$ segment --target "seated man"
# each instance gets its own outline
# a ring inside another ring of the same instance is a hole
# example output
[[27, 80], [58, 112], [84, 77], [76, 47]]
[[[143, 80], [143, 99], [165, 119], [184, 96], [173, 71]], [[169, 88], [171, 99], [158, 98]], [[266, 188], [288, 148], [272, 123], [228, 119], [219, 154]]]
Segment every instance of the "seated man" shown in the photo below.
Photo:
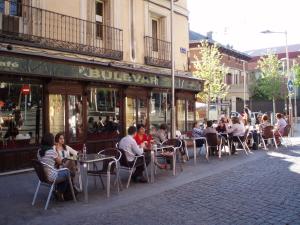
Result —
[[[136, 127], [132, 126], [131, 125], [128, 129], [128, 135], [122, 138], [119, 143], [119, 148], [124, 150], [126, 155], [127, 161], [133, 165], [134, 161], [134, 156], [132, 155], [143, 155], [144, 153], [143, 148], [145, 145], [145, 143], [143, 143], [139, 146], [133, 137], [136, 135], [137, 131]], [[138, 158], [136, 164], [140, 164], [137, 166], [135, 171], [132, 176], [133, 181], [137, 182], [146, 183], [147, 179], [143, 176], [144, 167], [142, 158]], [[149, 157], [145, 157], [146, 165], [148, 165], [150, 161]]]

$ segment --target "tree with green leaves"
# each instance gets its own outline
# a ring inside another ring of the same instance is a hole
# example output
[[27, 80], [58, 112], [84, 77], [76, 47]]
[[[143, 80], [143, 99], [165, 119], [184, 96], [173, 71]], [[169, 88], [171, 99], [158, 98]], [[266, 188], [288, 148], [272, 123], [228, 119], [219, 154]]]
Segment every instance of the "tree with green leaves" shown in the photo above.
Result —
[[196, 61], [194, 64], [196, 71], [194, 72], [194, 76], [201, 79], [205, 81], [204, 87], [204, 91], [198, 94], [198, 97], [204, 100], [206, 100], [207, 104], [207, 119], [209, 116], [209, 108], [211, 100], [214, 101], [218, 98], [224, 98], [227, 94], [227, 86], [224, 80], [225, 76], [227, 72], [227, 68], [221, 62], [222, 56], [216, 43], [212, 44], [206, 41], [202, 41], [199, 46], [200, 49], [199, 52], [200, 57], [195, 57]]
[[297, 63], [293, 65], [292, 70], [295, 76], [294, 85], [298, 87], [300, 86], [300, 65]]
[[273, 53], [270, 52], [266, 55], [261, 57], [259, 61], [258, 62], [258, 69], [260, 69], [261, 73], [261, 78], [259, 79], [255, 88], [257, 93], [259, 93], [261, 97], [266, 98], [273, 101], [273, 110], [274, 114], [276, 113], [276, 109], [275, 100], [280, 99], [282, 94], [281, 86], [284, 77], [280, 71], [281, 65], [281, 63], [277, 56]]

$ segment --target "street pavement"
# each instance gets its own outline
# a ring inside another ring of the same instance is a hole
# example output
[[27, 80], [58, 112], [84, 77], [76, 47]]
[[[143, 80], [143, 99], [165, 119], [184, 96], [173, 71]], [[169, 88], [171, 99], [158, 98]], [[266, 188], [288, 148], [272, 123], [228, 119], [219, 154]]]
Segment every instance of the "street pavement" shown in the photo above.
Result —
[[247, 156], [241, 151], [236, 155], [230, 157], [226, 156], [219, 159], [215, 158], [207, 162], [202, 158], [198, 161], [195, 167], [191, 159], [184, 167], [184, 171], [173, 177], [170, 172], [160, 172], [154, 184], [132, 184], [128, 189], [121, 191], [119, 195], [114, 190], [110, 199], [106, 199], [104, 190], [93, 188], [93, 181], [90, 186], [91, 191], [89, 204], [84, 203], [81, 197], [77, 203], [51, 201], [48, 212], [43, 210], [46, 196], [46, 190], [39, 195], [37, 205], [33, 207], [30, 205], [37, 181], [34, 173], [26, 173], [17, 175], [0, 177], [1, 188], [0, 205], [0, 224], [68, 224], [72, 225], [81, 224], [85, 225], [94, 224], [140, 224], [144, 225], [153, 224], [203, 224], [207, 225], [238, 224], [259, 224], [300, 225], [300, 126], [298, 126], [293, 139], [294, 146], [288, 148], [282, 147], [278, 150], [258, 150]]

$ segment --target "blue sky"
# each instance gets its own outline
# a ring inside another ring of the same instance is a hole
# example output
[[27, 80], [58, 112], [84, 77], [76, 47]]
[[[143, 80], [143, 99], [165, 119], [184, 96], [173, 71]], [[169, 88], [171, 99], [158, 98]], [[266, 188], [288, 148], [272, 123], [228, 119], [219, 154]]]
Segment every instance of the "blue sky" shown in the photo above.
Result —
[[187, 0], [190, 13], [189, 17], [190, 29], [205, 35], [209, 31], [213, 31], [213, 39], [223, 44], [233, 45], [234, 49], [242, 51], [255, 49], [272, 47], [285, 45], [285, 38], [284, 34], [261, 34], [260, 32], [264, 30], [269, 30], [282, 32], [286, 30], [288, 34], [288, 44], [300, 44], [299, 12], [300, 8], [300, 0], [208, 0]]

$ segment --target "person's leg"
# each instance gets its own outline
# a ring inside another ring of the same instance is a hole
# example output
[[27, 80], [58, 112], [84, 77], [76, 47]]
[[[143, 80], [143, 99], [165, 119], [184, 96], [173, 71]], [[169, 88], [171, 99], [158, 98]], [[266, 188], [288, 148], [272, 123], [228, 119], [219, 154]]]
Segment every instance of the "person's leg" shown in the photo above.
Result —
[[68, 177], [70, 174], [69, 170], [58, 171], [57, 181], [61, 181], [57, 184], [57, 189], [60, 193], [64, 193], [66, 191], [68, 184]]

